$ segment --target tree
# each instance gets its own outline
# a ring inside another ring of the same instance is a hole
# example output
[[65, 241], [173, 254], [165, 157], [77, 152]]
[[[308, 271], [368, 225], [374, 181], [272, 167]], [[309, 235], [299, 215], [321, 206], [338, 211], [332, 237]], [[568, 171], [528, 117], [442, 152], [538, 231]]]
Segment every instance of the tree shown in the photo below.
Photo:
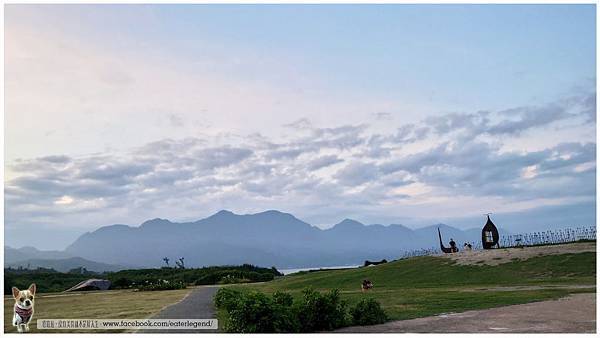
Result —
[[170, 259], [168, 257], [164, 257], [163, 260], [166, 264], [167, 267], [169, 267], [169, 263]]
[[185, 269], [184, 262], [184, 257], [180, 257], [182, 258], [178, 258], [180, 259], [174, 263], [176, 264], [178, 268]]

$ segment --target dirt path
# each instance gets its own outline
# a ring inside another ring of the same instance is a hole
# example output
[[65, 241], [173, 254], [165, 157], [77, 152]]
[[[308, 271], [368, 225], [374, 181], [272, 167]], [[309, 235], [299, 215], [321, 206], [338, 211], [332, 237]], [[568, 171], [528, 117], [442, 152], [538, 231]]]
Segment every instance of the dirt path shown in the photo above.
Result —
[[461, 288], [456, 290], [465, 291], [473, 291], [477, 292], [484, 291], [526, 291], [537, 290], [560, 289], [566, 289], [570, 290], [579, 289], [595, 289], [593, 290], [587, 290], [584, 292], [595, 292], [596, 285], [594, 284], [582, 285], [543, 285], [535, 286], [537, 285], [527, 286], [500, 286], [488, 287], [466, 288]]
[[[196, 288], [181, 301], [165, 308], [151, 318], [156, 319], [212, 319], [217, 318], [213, 304], [213, 298], [219, 286], [204, 286]], [[196, 329], [198, 330], [190, 329], [171, 330], [144, 330], [138, 331], [135, 333], [213, 333], [218, 330]]]
[[343, 328], [338, 332], [404, 333], [596, 333], [596, 293], [586, 293], [573, 295], [558, 300], [546, 301], [481, 310], [399, 321], [395, 321], [379, 325]]
[[532, 257], [562, 254], [588, 252], [596, 252], [596, 242], [585, 242], [583, 243], [575, 243], [532, 247], [497, 249], [492, 250], [464, 251], [453, 254], [442, 254], [439, 256], [447, 257], [453, 260], [458, 264], [465, 265], [496, 265], [516, 260], [525, 260]]

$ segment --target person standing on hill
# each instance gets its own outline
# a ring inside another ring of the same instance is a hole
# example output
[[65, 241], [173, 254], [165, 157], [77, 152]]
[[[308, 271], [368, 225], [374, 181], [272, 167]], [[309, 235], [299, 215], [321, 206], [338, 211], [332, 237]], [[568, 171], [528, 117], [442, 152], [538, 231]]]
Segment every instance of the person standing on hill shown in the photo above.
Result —
[[458, 250], [456, 246], [456, 242], [451, 238], [449, 244], [452, 252], [458, 252]]

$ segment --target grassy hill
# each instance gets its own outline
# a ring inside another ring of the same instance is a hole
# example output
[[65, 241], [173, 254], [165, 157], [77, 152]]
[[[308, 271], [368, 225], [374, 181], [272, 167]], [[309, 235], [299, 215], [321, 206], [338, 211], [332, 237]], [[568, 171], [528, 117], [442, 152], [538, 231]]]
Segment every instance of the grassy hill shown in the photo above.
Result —
[[[419, 257], [395, 261], [382, 265], [352, 269], [308, 272], [303, 272], [279, 278], [271, 282], [235, 287], [241, 290], [257, 290], [269, 293], [280, 290], [288, 292], [297, 297], [304, 288], [309, 287], [323, 291], [335, 288], [340, 290], [343, 298], [353, 304], [366, 297], [372, 297], [379, 301], [392, 319], [404, 319], [420, 317], [449, 312], [456, 312], [558, 298], [574, 292], [595, 292], [596, 266], [596, 252], [575, 253], [535, 257], [525, 260], [520, 260], [494, 266], [486, 265], [459, 265], [445, 257]], [[374, 289], [364, 293], [359, 289], [362, 279], [368, 279], [374, 283]]]

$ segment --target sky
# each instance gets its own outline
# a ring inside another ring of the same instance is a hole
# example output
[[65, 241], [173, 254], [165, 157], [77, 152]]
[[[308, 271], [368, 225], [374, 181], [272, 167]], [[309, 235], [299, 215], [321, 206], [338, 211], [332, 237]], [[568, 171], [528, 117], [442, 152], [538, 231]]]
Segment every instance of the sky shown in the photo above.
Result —
[[400, 223], [412, 228], [442, 222], [461, 228], [481, 226], [484, 213], [493, 212], [512, 231], [528, 230], [528, 224], [541, 227], [596, 224], [596, 5], [11, 5], [5, 5], [5, 244], [17, 247], [30, 244], [42, 249], [62, 249], [83, 233], [111, 223], [137, 225], [155, 216], [181, 222], [204, 218], [222, 209], [242, 214], [274, 209], [288, 212], [313, 225], [326, 229], [346, 218], [381, 224]]

